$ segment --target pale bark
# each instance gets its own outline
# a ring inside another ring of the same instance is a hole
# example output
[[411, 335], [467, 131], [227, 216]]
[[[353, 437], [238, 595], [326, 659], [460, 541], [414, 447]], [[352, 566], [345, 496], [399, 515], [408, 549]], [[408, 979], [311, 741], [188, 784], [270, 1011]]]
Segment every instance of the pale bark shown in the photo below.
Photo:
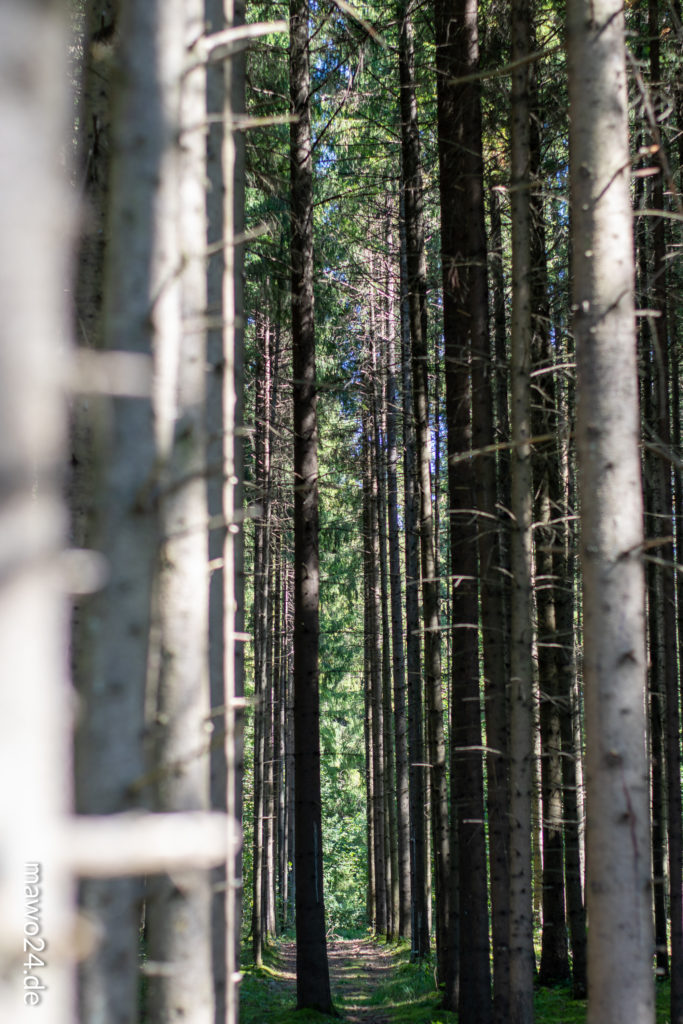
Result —
[[[175, 123], [180, 149], [162, 188], [168, 187], [165, 225], [178, 293], [177, 327], [156, 338], [155, 359], [160, 387], [156, 397], [161, 487], [160, 504], [161, 554], [158, 589], [159, 666], [153, 728], [157, 808], [166, 811], [209, 810], [209, 776], [210, 713], [208, 655], [208, 531], [205, 416], [206, 380], [206, 286], [205, 137], [196, 128], [206, 117], [206, 69], [193, 60], [192, 46], [204, 29], [203, 0], [183, 0], [178, 9], [171, 3], [164, 6], [164, 17], [178, 19], [168, 23], [167, 57], [178, 61], [170, 88], [179, 90]], [[150, 959], [164, 967], [149, 978], [148, 1011], [151, 1022], [177, 1017], [208, 1024], [214, 1020], [214, 999], [211, 969], [211, 893], [208, 874], [197, 870], [149, 880], [147, 908], [147, 935]], [[178, 233], [172, 237], [174, 212]], [[178, 194], [170, 196], [174, 183]]]
[[[152, 499], [156, 478], [156, 454], [152, 410], [148, 399], [119, 398], [112, 400], [103, 456], [107, 469], [102, 481], [92, 539], [109, 563], [108, 585], [82, 610], [85, 654], [78, 679], [82, 705], [81, 726], [76, 735], [78, 808], [85, 814], [115, 813], [140, 805], [144, 798], [140, 783], [143, 773], [144, 694], [148, 657], [151, 594], [156, 548], [156, 512]], [[177, 121], [175, 70], [170, 60], [156, 61], [151, 55], [162, 51], [169, 56], [165, 24], [155, 3], [144, 8], [125, 2], [120, 8], [120, 37], [115, 56], [123, 72], [112, 117], [112, 162], [109, 209], [109, 236], [105, 284], [104, 347], [149, 357], [153, 338], [175, 320], [172, 296], [153, 301], [175, 268], [163, 231], [167, 215], [158, 189], [173, 148], [172, 127]], [[83, 964], [80, 1001], [83, 1020], [125, 1022], [136, 1019], [138, 1000], [138, 946], [142, 892], [138, 878], [84, 884], [82, 903], [107, 938]]]
[[189, 811], [164, 814], [150, 814], [143, 812], [125, 812], [119, 815], [83, 815], [69, 822], [64, 831], [63, 839], [73, 871], [83, 877], [98, 878], [182, 870], [194, 867], [211, 867], [218, 863], [239, 845], [240, 830], [234, 821], [229, 821], [223, 813]]
[[586, 714], [587, 844], [588, 980], [588, 1023], [653, 1024], [654, 1010], [648, 766], [645, 739], [644, 583], [641, 556], [643, 534], [634, 307], [632, 220], [629, 190], [628, 104], [624, 54], [624, 10], [613, 0], [571, 0], [568, 9], [571, 192], [573, 215], [573, 300], [578, 380], [577, 436], [582, 522], [581, 553], [584, 585], [584, 667]]
[[[68, 669], [69, 609], [66, 547], [68, 522], [62, 496], [67, 458], [67, 390], [71, 343], [65, 299], [75, 216], [60, 156], [68, 147], [71, 113], [67, 88], [67, 35], [62, 4], [21, 0], [3, 4], [0, 10], [0, 249], [0, 298], [3, 312], [0, 333], [0, 472], [3, 484], [0, 512], [0, 641], [3, 653], [0, 680], [0, 765], [4, 782], [0, 839], [2, 917], [0, 951], [0, 1018], [20, 1024], [42, 1018], [57, 1024], [71, 1024], [75, 1017], [72, 948], [75, 894], [71, 873], [59, 849], [59, 831], [72, 804], [71, 758], [72, 698]], [[31, 952], [46, 966], [28, 960]], [[32, 990], [40, 1002], [26, 999]], [[37, 909], [29, 916], [29, 899]]]

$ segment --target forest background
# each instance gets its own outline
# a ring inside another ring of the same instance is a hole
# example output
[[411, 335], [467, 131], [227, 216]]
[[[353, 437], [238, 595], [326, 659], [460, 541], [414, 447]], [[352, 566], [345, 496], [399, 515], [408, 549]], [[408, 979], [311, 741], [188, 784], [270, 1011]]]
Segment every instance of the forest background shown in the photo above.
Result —
[[[7, 312], [2, 345], [4, 582], [0, 643], [7, 654], [2, 746], [7, 779], [24, 763], [31, 800], [7, 793], [4, 888], [3, 1000], [10, 1020], [49, 997], [51, 1020], [104, 1020], [237, 1019], [239, 940], [248, 937], [256, 963], [272, 936], [296, 926], [299, 1006], [331, 1009], [325, 933], [365, 927], [388, 940], [409, 935], [415, 959], [433, 954], [444, 1004], [466, 1022], [533, 1020], [533, 983], [590, 985], [589, 1021], [653, 1021], [653, 971], [671, 978], [671, 1022], [683, 1021], [683, 920], [681, 882], [680, 667], [680, 243], [683, 112], [680, 4], [597, 2], [427, 5], [251, 4], [246, 11], [209, 0], [116, 0], [68, 5], [30, 1], [3, 9], [3, 302]], [[35, 37], [45, 41], [40, 68], [19, 58]]]

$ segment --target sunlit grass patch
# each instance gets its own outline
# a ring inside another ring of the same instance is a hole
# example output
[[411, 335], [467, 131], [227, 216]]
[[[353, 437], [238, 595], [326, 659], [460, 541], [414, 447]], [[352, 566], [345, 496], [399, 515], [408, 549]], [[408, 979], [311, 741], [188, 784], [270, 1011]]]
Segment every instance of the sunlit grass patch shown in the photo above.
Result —
[[404, 943], [392, 948], [392, 968], [385, 980], [381, 980], [374, 986], [368, 1002], [372, 1007], [381, 1007], [382, 1011], [393, 1024], [455, 1024], [457, 1018], [455, 1014], [444, 1010], [440, 1007], [441, 996], [436, 987], [434, 973], [434, 962], [430, 959], [420, 962], [411, 962], [409, 946]]
[[[571, 995], [570, 987], [560, 986], [555, 988], [539, 988], [535, 993], [535, 1024], [585, 1024], [587, 1004], [586, 1000], [573, 1000]], [[669, 1009], [670, 985], [669, 981], [659, 981], [656, 985], [656, 1024], [669, 1024], [670, 1020]]]
[[549, 988], [540, 988], [536, 990], [534, 997], [536, 1024], [584, 1024], [586, 1017], [586, 1000], [573, 1000], [571, 994], [571, 988], [564, 986]]
[[[409, 946], [404, 943], [392, 946], [364, 941], [363, 945], [370, 954], [370, 961], [359, 953], [359, 945], [350, 943], [347, 958], [337, 945], [333, 983], [333, 1001], [339, 1017], [296, 1009], [296, 985], [291, 954], [288, 959], [277, 943], [265, 950], [263, 966], [257, 968], [247, 960], [242, 967], [244, 978], [241, 989], [240, 1024], [332, 1024], [333, 1020], [339, 1024], [360, 1013], [375, 1016], [392, 1024], [457, 1024], [457, 1015], [440, 1008], [441, 994], [436, 990], [433, 958], [417, 963], [410, 962]], [[573, 1000], [568, 986], [535, 990], [535, 1024], [586, 1024], [586, 1000]], [[670, 1024], [669, 1007], [670, 983], [661, 980], [656, 986], [657, 1024]]]

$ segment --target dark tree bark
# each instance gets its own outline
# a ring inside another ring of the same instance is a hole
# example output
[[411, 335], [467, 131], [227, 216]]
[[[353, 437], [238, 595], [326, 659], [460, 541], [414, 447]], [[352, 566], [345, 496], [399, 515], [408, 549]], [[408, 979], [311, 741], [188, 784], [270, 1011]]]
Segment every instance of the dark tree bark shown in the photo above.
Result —
[[313, 189], [311, 144], [308, 22], [309, 10], [307, 0], [290, 0], [290, 107], [295, 118], [290, 130], [293, 387], [294, 464], [294, 713], [297, 1006], [327, 1012], [332, 1009], [325, 931], [321, 813], [318, 651], [319, 647], [318, 466], [318, 443], [313, 281]]
[[[483, 337], [474, 337], [472, 328], [488, 321], [488, 298], [485, 277], [485, 248], [482, 268], [475, 265], [483, 254], [477, 248], [477, 220], [483, 219], [479, 93], [475, 83], [453, 84], [453, 79], [476, 71], [478, 65], [477, 2], [472, 0], [451, 6], [437, 1], [435, 6], [437, 33], [437, 87], [439, 120], [443, 282], [451, 558], [452, 686], [451, 778], [452, 812], [456, 818], [459, 889], [459, 976], [458, 1012], [460, 1021], [485, 1024], [492, 1020], [487, 879], [479, 676], [479, 607], [477, 546], [480, 532], [491, 530], [488, 519], [481, 527], [477, 519], [473, 463], [465, 457], [472, 448], [472, 380], [474, 363], [479, 362], [477, 381], [483, 383], [482, 360], [488, 361], [488, 330], [484, 326]], [[478, 273], [484, 277], [484, 288], [477, 279]]]
[[449, 834], [441, 669], [439, 605], [439, 583], [436, 573], [431, 473], [431, 447], [429, 409], [427, 322], [422, 180], [417, 113], [414, 85], [412, 26], [410, 14], [407, 8], [402, 14], [399, 39], [399, 71], [401, 91], [402, 170], [404, 190], [409, 317], [412, 348], [411, 352], [413, 413], [415, 420], [423, 615], [425, 684], [427, 715], [427, 739], [431, 779], [432, 803], [431, 807], [436, 887], [438, 977], [444, 988], [446, 1004], [452, 1005], [454, 994], [454, 964], [449, 948]]
[[528, 67], [525, 60], [530, 51], [530, 13], [528, 0], [514, 0], [512, 10], [512, 61], [517, 64], [512, 74], [511, 173], [512, 259], [511, 378], [511, 510], [513, 522], [511, 541], [512, 598], [511, 605], [510, 780], [510, 1019], [513, 1024], [530, 1024], [533, 1019], [533, 977], [534, 969], [531, 848], [533, 768], [532, 670], [531, 655], [532, 630], [531, 609], [531, 523], [532, 519], [530, 385], [531, 299], [530, 291], [529, 124]]
[[[583, 879], [581, 855], [581, 809], [579, 795], [581, 780], [581, 729], [575, 654], [576, 638], [576, 538], [573, 526], [574, 492], [569, 441], [572, 423], [568, 387], [559, 387], [556, 392], [560, 419], [559, 432], [562, 439], [560, 450], [561, 499], [557, 514], [560, 536], [555, 555], [555, 574], [558, 582], [555, 598], [558, 652], [557, 666], [560, 692], [566, 696], [559, 703], [562, 752], [562, 799], [563, 803], [566, 912], [568, 921], [572, 959], [572, 987], [575, 998], [586, 998], [586, 922], [582, 883]], [[562, 362], [570, 362], [564, 349], [561, 353]]]
[[[489, 865], [492, 918], [494, 1024], [507, 1024], [509, 1009], [509, 906], [510, 902], [508, 790], [509, 760], [509, 655], [507, 639], [510, 635], [509, 578], [510, 453], [506, 446], [510, 440], [508, 404], [508, 367], [502, 232], [498, 192], [492, 187], [490, 198], [493, 310], [493, 371], [487, 387], [481, 392], [486, 399], [486, 423], [494, 423], [482, 437], [480, 430], [480, 401], [476, 401], [473, 409], [475, 448], [482, 448], [489, 444], [502, 444], [493, 473], [492, 490], [498, 529], [494, 538], [486, 528], [480, 534], [480, 561], [481, 611], [484, 630], [484, 654], [487, 748], [487, 808], [489, 820]], [[483, 543], [488, 543], [488, 551], [483, 549]], [[481, 505], [488, 507], [489, 499]]]
[[[398, 509], [397, 387], [396, 344], [394, 323], [395, 311], [395, 282], [393, 268], [390, 259], [387, 263], [386, 283], [387, 303], [385, 325], [385, 359], [386, 367], [384, 405], [386, 410], [387, 482], [387, 495], [393, 684], [396, 763], [399, 910], [398, 919], [398, 936], [405, 936], [409, 927], [411, 907], [409, 805], [408, 728], [406, 702], [406, 677], [402, 614], [403, 602], [400, 563], [400, 533]], [[387, 250], [392, 254], [391, 207], [387, 207]]]
[[[659, 584], [661, 588], [661, 650], [666, 709], [666, 763], [668, 810], [669, 891], [671, 940], [671, 981], [670, 1012], [672, 1024], [683, 1024], [683, 830], [681, 782], [681, 757], [679, 673], [677, 652], [673, 639], [676, 634], [676, 597], [673, 565], [674, 561], [673, 490], [669, 457], [660, 455], [654, 463], [655, 477], [655, 501], [657, 533], [663, 539], [657, 555], [669, 565], [658, 567]], [[668, 454], [671, 444], [670, 392], [669, 387], [670, 371], [665, 223], [664, 217], [656, 217], [652, 230], [653, 266], [652, 280], [654, 305], [658, 312], [653, 333], [653, 392], [657, 438]], [[648, 31], [651, 85], [657, 90], [661, 80], [658, 0], [648, 0]], [[653, 207], [664, 212], [664, 167], [658, 150], [659, 172], [653, 183]]]
[[557, 553], [560, 547], [555, 522], [561, 502], [559, 460], [556, 440], [558, 423], [555, 378], [551, 346], [545, 223], [542, 194], [540, 122], [542, 118], [537, 69], [532, 67], [530, 135], [531, 174], [531, 241], [532, 363], [534, 367], [534, 386], [532, 400], [532, 432], [538, 439], [534, 451], [535, 533], [534, 537], [541, 748], [542, 866], [542, 942], [539, 979], [542, 985], [552, 986], [566, 981], [570, 974], [565, 911], [562, 791], [563, 787], [562, 767], [561, 712], [569, 704], [569, 694], [560, 691], [559, 654], [555, 595], [561, 581]]
[[412, 399], [410, 324], [404, 209], [402, 200], [400, 223], [402, 411], [405, 455], [404, 461], [405, 557], [406, 591], [406, 669], [408, 693], [409, 818], [410, 826], [411, 912], [411, 956], [419, 960], [430, 952], [430, 933], [429, 898], [426, 829], [426, 791], [424, 765], [423, 718], [423, 694], [419, 621], [419, 590], [420, 568], [415, 438]]
[[[374, 872], [375, 925], [377, 933], [387, 934], [389, 919], [387, 875], [387, 822], [385, 792], [386, 781], [384, 747], [385, 736], [382, 673], [381, 626], [381, 601], [379, 571], [379, 556], [377, 506], [377, 479], [375, 475], [371, 450], [372, 440], [371, 416], [366, 409], [363, 416], [363, 476], [366, 511], [364, 547], [368, 605], [366, 609], [367, 676], [366, 681], [369, 700], [372, 795], [372, 824]], [[368, 390], [372, 382], [367, 381]]]
[[368, 878], [366, 902], [367, 923], [372, 933], [377, 932], [377, 901], [374, 814], [375, 816], [372, 728], [372, 705], [371, 694], [372, 684], [371, 581], [369, 539], [369, 490], [365, 481], [365, 468], [367, 457], [364, 451], [363, 456], [363, 532], [364, 554], [363, 558], [364, 572], [364, 673], [363, 678], [364, 714], [364, 733], [366, 792], [366, 843], [368, 867]]
[[387, 549], [385, 426], [386, 414], [383, 398], [384, 391], [382, 365], [376, 339], [377, 314], [373, 292], [370, 301], [371, 327], [371, 368], [368, 383], [371, 401], [371, 434], [373, 441], [371, 449], [371, 474], [375, 499], [375, 529], [377, 544], [380, 614], [378, 618], [378, 629], [381, 623], [381, 667], [383, 775], [384, 781], [386, 887], [387, 912], [386, 940], [391, 941], [396, 934], [398, 922], [398, 875], [395, 764], [393, 740], [393, 708], [391, 696], [392, 666], [389, 609], [389, 575]]
[[[209, 201], [222, 201], [223, 216], [213, 225], [218, 234], [209, 238], [210, 244], [225, 240], [229, 243], [221, 249], [223, 265], [220, 310], [222, 344], [217, 365], [221, 372], [222, 412], [220, 435], [222, 475], [220, 509], [225, 525], [222, 548], [222, 601], [213, 603], [215, 611], [211, 618], [214, 636], [221, 632], [223, 655], [223, 699], [217, 702], [225, 707], [225, 807], [231, 820], [241, 821], [244, 766], [244, 607], [243, 452], [244, 390], [243, 386], [244, 310], [244, 244], [245, 196], [245, 165], [244, 132], [234, 131], [234, 122], [245, 110], [245, 52], [235, 52], [215, 93], [216, 105], [222, 103], [222, 187], [208, 188]], [[237, 1024], [239, 1013], [239, 966], [242, 913], [242, 846], [238, 843], [235, 851], [229, 855], [226, 864], [225, 925], [214, 948], [225, 939], [225, 1013], [218, 996], [216, 1002], [216, 1024]], [[227, 28], [245, 24], [245, 0], [224, 0], [221, 6]], [[207, 20], [214, 29], [221, 29], [220, 18], [213, 20], [214, 0]], [[213, 312], [211, 285], [209, 285], [209, 313]], [[220, 930], [220, 920], [213, 932]]]
[[266, 934], [264, 897], [266, 888], [264, 873], [266, 848], [265, 818], [267, 743], [268, 724], [267, 713], [270, 678], [267, 655], [269, 632], [271, 561], [270, 525], [271, 520], [270, 466], [271, 351], [270, 346], [271, 332], [269, 321], [264, 317], [258, 319], [257, 336], [259, 349], [256, 382], [254, 460], [260, 512], [255, 521], [254, 542], [254, 577], [255, 581], [254, 614], [254, 745], [254, 804], [252, 861], [253, 865], [252, 918], [251, 925], [252, 953], [255, 965], [261, 965]]

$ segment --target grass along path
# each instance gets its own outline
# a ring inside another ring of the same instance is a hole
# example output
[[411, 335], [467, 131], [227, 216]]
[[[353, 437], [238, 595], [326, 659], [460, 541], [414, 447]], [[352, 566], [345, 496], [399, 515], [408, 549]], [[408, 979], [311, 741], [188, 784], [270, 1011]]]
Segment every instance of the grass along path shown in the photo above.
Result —
[[335, 939], [328, 942], [328, 954], [333, 1002], [339, 1017], [335, 1018], [311, 1011], [296, 1012], [295, 942], [281, 941], [267, 952], [261, 970], [245, 964], [241, 995], [240, 1024], [310, 1024], [342, 1020], [346, 1024], [455, 1024], [457, 1015], [438, 1009], [439, 996], [434, 985], [433, 964], [410, 964], [407, 946], [388, 946], [366, 938]]
[[[249, 964], [243, 966], [244, 979], [241, 989], [240, 1024], [333, 1024], [425, 1024], [456, 1024], [457, 1016], [439, 1008], [439, 993], [435, 990], [434, 969], [432, 962], [410, 963], [408, 945], [386, 945], [364, 937], [351, 939], [335, 939], [327, 943], [333, 1001], [338, 1018], [310, 1011], [296, 1011], [295, 942], [283, 939], [265, 953], [263, 967], [258, 969]], [[535, 994], [535, 1024], [586, 1024], [586, 1001], [571, 1000], [569, 988], [559, 987], [552, 989], [538, 989]], [[668, 1024], [668, 983], [657, 983], [657, 1024]]]

